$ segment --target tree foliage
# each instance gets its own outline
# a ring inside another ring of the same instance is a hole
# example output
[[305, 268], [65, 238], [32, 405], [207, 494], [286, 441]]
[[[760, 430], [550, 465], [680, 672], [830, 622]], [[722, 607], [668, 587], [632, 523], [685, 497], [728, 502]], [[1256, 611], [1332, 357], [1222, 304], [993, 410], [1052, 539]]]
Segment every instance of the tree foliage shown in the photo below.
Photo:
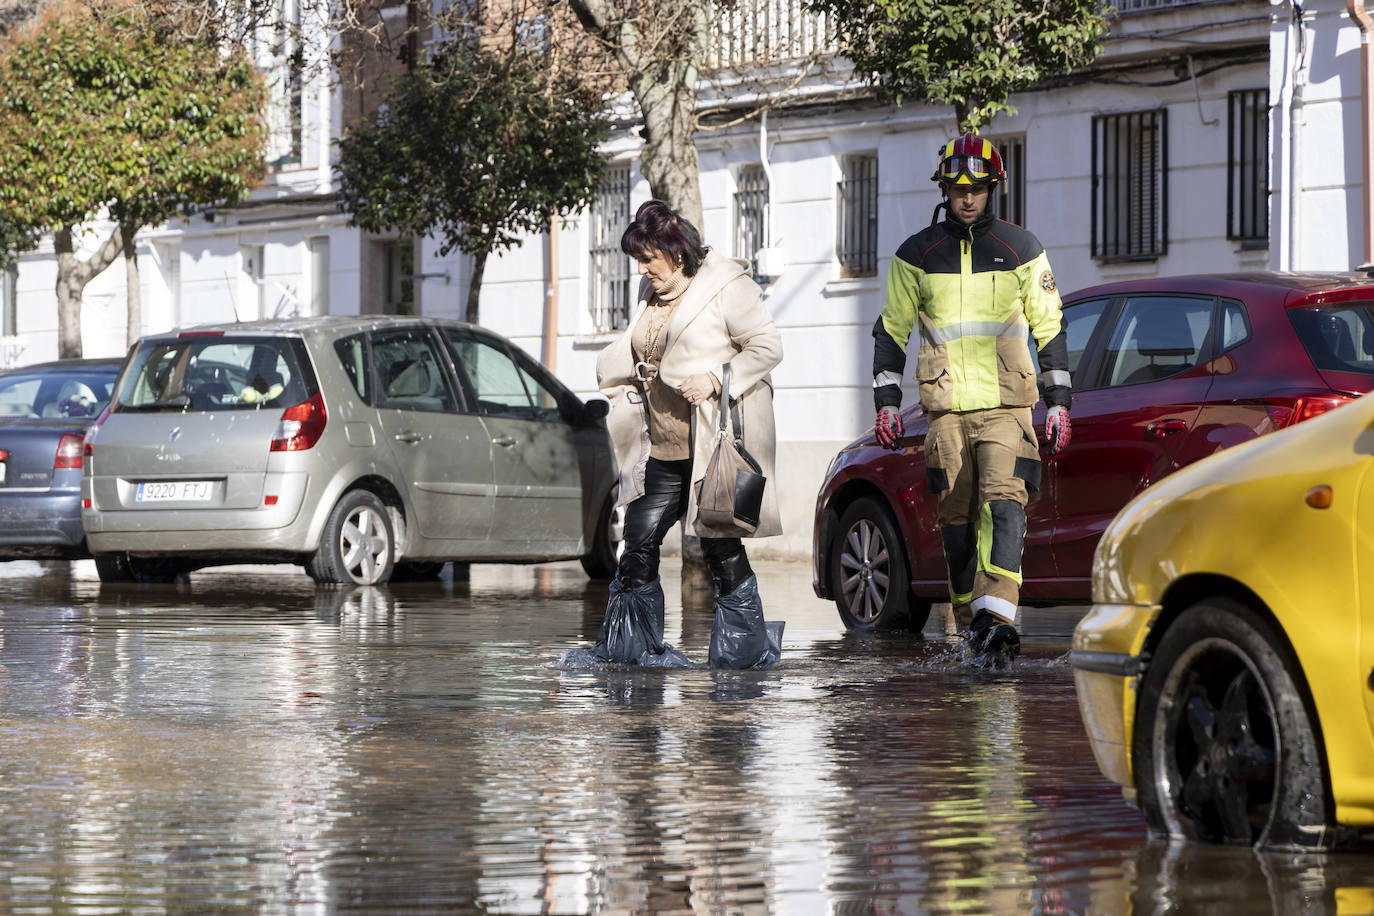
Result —
[[[132, 244], [135, 231], [201, 205], [242, 199], [261, 174], [266, 129], [262, 114], [266, 95], [246, 56], [208, 41], [185, 40], [184, 23], [129, 0], [57, 3], [12, 34], [0, 49], [0, 183], [0, 219], [54, 233], [58, 253], [59, 351], [65, 356], [80, 355], [79, 318], [81, 288], [123, 250], [133, 278], [137, 277]], [[118, 226], [90, 260], [82, 262], [68, 249], [74, 227], [108, 215]], [[131, 281], [130, 337], [137, 333], [136, 288]]]
[[14, 221], [0, 214], [0, 271], [8, 270], [18, 259], [19, 255], [36, 247], [39, 240], [39, 232]]
[[1099, 0], [992, 0], [954, 5], [938, 0], [807, 0], [808, 7], [833, 17], [844, 52], [870, 83], [899, 104], [906, 98], [954, 105], [960, 131], [980, 129], [999, 113], [1014, 113], [1009, 96], [1042, 80], [1087, 65], [1096, 58], [1107, 27]]
[[437, 235], [442, 255], [458, 248], [474, 257], [466, 310], [467, 320], [476, 322], [481, 279], [487, 256], [519, 243], [522, 233], [541, 233], [552, 213], [578, 211], [590, 204], [604, 163], [597, 148], [607, 134], [599, 100], [551, 78], [535, 50], [515, 48], [503, 54], [457, 42], [439, 46], [395, 83], [385, 105], [339, 140], [339, 203], [356, 225], [373, 232], [398, 230], [409, 236]]

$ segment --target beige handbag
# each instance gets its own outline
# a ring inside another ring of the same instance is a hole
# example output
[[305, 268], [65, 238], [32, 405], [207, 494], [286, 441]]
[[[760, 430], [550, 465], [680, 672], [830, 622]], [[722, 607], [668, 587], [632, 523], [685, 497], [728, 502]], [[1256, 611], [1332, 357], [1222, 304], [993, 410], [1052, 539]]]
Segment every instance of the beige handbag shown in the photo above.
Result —
[[744, 448], [738, 404], [729, 399], [730, 366], [727, 362], [722, 368], [720, 402], [720, 420], [703, 478], [696, 483], [698, 518], [705, 524], [716, 529], [738, 528], [741, 534], [751, 534], [758, 528], [766, 479], [761, 473], [761, 466]]

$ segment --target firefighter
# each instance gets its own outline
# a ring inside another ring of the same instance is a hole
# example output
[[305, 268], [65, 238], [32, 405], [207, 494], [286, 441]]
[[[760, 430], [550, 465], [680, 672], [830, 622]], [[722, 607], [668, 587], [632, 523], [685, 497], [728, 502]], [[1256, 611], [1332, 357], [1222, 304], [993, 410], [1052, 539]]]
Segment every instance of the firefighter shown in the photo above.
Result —
[[1038, 489], [1041, 463], [1030, 411], [1040, 395], [1027, 338], [1034, 336], [1046, 406], [1045, 439], [1051, 456], [1067, 448], [1071, 433], [1069, 414], [1071, 385], [1059, 292], [1044, 248], [1030, 232], [993, 216], [991, 202], [997, 182], [1006, 178], [999, 153], [989, 141], [969, 132], [942, 146], [934, 176], [943, 194], [929, 227], [905, 240], [889, 266], [885, 307], [874, 327], [875, 435], [883, 448], [902, 449], [901, 383], [909, 335], [919, 333], [915, 377], [928, 426], [925, 448], [928, 487], [937, 496], [937, 515], [947, 565], [950, 600], [964, 631], [968, 655], [979, 664], [1006, 665], [1019, 654], [1020, 640], [1014, 622], [1019, 596], [1028, 493]]

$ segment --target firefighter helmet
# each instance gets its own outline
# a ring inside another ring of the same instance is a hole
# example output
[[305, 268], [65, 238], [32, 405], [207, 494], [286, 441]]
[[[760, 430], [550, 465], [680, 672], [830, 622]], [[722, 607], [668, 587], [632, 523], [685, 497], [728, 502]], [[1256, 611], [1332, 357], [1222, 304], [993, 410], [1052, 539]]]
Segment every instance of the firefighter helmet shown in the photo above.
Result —
[[933, 181], [955, 184], [990, 184], [1006, 178], [1000, 155], [991, 142], [969, 132], [941, 146], [939, 163], [932, 177]]

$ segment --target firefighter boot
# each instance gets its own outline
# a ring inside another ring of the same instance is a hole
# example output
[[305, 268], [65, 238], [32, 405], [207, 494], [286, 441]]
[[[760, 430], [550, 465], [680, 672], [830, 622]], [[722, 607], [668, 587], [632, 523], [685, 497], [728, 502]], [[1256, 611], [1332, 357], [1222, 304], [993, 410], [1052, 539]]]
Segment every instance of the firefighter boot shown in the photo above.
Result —
[[980, 667], [1005, 668], [1019, 655], [1020, 645], [1019, 635], [1014, 626], [987, 612], [981, 610], [974, 615], [967, 637], [966, 655], [969, 662]]

